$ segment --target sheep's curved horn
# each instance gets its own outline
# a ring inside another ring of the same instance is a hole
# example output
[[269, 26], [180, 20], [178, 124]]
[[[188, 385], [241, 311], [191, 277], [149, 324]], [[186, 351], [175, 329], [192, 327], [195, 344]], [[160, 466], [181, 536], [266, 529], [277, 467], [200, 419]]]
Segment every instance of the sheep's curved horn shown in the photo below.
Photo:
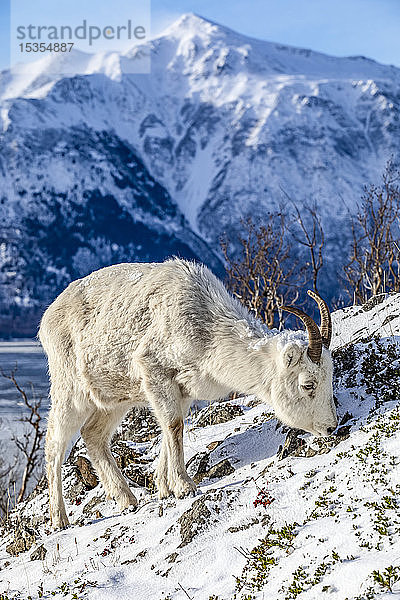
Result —
[[289, 306], [281, 306], [281, 309], [286, 311], [292, 313], [301, 319], [305, 325], [307, 329], [308, 334], [309, 342], [307, 353], [309, 357], [313, 362], [318, 364], [320, 360], [322, 352], [322, 339], [320, 331], [317, 325], [313, 319], [301, 310], [297, 308]]
[[332, 322], [330, 312], [327, 304], [315, 291], [308, 290], [308, 295], [316, 301], [318, 305], [320, 311], [321, 319], [320, 331], [321, 331], [322, 342], [326, 348], [330, 348], [329, 347], [331, 341], [332, 333]]

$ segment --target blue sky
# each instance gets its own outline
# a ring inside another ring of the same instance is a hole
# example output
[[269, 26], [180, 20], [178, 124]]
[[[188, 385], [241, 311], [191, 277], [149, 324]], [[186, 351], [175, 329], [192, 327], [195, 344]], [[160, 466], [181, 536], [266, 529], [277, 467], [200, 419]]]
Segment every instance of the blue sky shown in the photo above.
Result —
[[[152, 34], [157, 33], [185, 12], [194, 12], [245, 34], [259, 38], [313, 49], [339, 56], [352, 55], [364, 55], [384, 63], [400, 66], [400, 0], [204, 0], [200, 1], [180, 0], [152, 0], [151, 18], [152, 22]], [[0, 69], [9, 66], [9, 14], [10, 2], [18, 3], [24, 0], [0, 0]], [[113, 13], [113, 2], [102, 0], [81, 0], [89, 17], [93, 15]], [[130, 18], [135, 1], [125, 0], [126, 14], [118, 14], [121, 21]], [[69, 0], [59, 0], [54, 6], [67, 5], [71, 10], [71, 18], [73, 18], [73, 7]], [[36, 1], [35, 8], [39, 8]]]

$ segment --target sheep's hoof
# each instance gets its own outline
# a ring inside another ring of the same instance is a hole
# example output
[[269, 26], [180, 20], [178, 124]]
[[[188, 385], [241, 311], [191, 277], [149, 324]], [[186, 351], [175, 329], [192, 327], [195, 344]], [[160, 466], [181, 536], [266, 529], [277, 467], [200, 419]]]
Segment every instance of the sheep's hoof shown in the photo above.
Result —
[[52, 528], [56, 530], [60, 530], [68, 528], [70, 525], [69, 520], [66, 514], [62, 514], [58, 514], [54, 516], [52, 516], [51, 521]]
[[129, 493], [125, 492], [119, 495], [117, 501], [119, 508], [121, 512], [127, 508], [130, 507], [137, 507], [138, 503], [137, 499], [133, 493], [129, 491]]
[[187, 479], [181, 479], [175, 482], [174, 481], [174, 485], [169, 484], [173, 491], [175, 498], [183, 498], [187, 496], [194, 496], [196, 492], [196, 484], [189, 478]]
[[171, 490], [169, 488], [166, 484], [161, 484], [161, 483], [157, 485], [158, 489], [158, 496], [160, 500], [165, 499], [171, 496], [172, 494]]

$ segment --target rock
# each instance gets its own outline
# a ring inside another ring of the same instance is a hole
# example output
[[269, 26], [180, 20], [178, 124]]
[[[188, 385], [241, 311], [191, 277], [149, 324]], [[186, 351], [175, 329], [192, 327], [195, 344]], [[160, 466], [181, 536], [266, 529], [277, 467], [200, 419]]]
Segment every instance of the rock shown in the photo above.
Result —
[[340, 443], [349, 437], [351, 425], [340, 427], [335, 434], [325, 438], [315, 438], [315, 437], [304, 440], [298, 437], [298, 436], [304, 433], [299, 430], [290, 430], [283, 446], [279, 448], [278, 453], [279, 461], [289, 456], [302, 457], [308, 458], [325, 454], [329, 452]]
[[83, 508], [83, 513], [87, 516], [96, 516], [96, 518], [99, 518], [95, 515], [99, 512], [98, 510], [94, 511], [94, 510], [97, 505], [105, 500], [105, 495], [104, 493], [100, 496], [96, 496], [91, 499]]
[[228, 475], [234, 472], [235, 470], [231, 464], [228, 459], [224, 459], [209, 469], [207, 475], [210, 479], [215, 478], [220, 478]]
[[218, 404], [214, 404], [201, 410], [196, 420], [196, 426], [202, 427], [228, 422], [236, 417], [244, 414], [243, 409], [239, 406], [225, 402]]
[[223, 441], [213, 441], [206, 446], [209, 451], [211, 452], [217, 448], [222, 442]]
[[78, 456], [75, 463], [79, 473], [87, 489], [90, 490], [94, 488], [98, 485], [99, 481], [97, 476], [95, 472], [89, 459], [83, 456]]
[[[298, 429], [291, 429], [286, 437], [285, 443], [278, 450], [278, 459], [281, 460], [290, 456], [310, 458], [319, 454], [326, 454], [329, 452], [336, 446], [348, 438], [350, 434], [350, 425], [346, 425], [338, 429], [335, 435], [332, 435], [326, 438], [313, 438], [305, 440], [299, 437], [303, 432]], [[353, 417], [348, 414], [349, 419]]]
[[397, 318], [399, 316], [396, 314], [391, 314], [386, 317], [382, 324], [382, 329], [385, 326], [393, 320]]
[[[124, 441], [114, 437], [111, 447], [114, 458], [123, 475], [139, 486], [154, 492], [155, 486], [153, 479], [153, 473], [146, 473], [146, 465], [153, 461], [144, 458]], [[80, 446], [78, 441], [76, 449], [74, 448], [67, 462], [73, 466], [72, 480], [65, 492], [66, 497], [72, 501], [85, 496], [87, 491], [95, 488], [99, 483], [98, 478], [88, 458], [77, 453]], [[99, 498], [94, 498], [84, 507], [84, 512], [88, 515], [94, 514], [92, 510], [97, 503], [101, 501]]]
[[135, 464], [131, 464], [123, 470], [123, 474], [139, 487], [143, 487], [152, 492], [156, 490], [153, 473], [145, 471], [144, 470], [142, 465]]
[[309, 447], [311, 448], [308, 448], [305, 454], [306, 457], [309, 458], [310, 458], [318, 454], [318, 451], [316, 449]]
[[189, 460], [186, 466], [195, 483], [198, 484], [205, 478], [219, 478], [231, 474], [235, 470], [227, 458], [223, 460], [210, 468], [209, 466], [210, 458], [210, 454], [206, 452], [202, 452], [197, 454]]
[[200, 452], [191, 458], [187, 463], [186, 467], [193, 480], [196, 484], [200, 483], [208, 474], [210, 454], [206, 452]]
[[81, 476], [75, 464], [71, 476], [68, 482], [68, 486], [64, 489], [64, 497], [74, 504], [78, 499], [81, 500], [85, 496], [88, 491], [86, 485]]
[[[182, 514], [177, 523], [180, 527], [181, 543], [178, 548], [184, 547], [192, 541], [197, 535], [206, 530], [212, 529], [214, 523], [218, 522], [220, 518], [221, 505], [231, 506], [233, 502], [238, 496], [238, 490], [226, 489], [228, 490], [216, 489], [211, 489], [204, 495], [194, 501], [189, 509]], [[166, 534], [172, 531], [175, 527], [174, 524]]]
[[74, 503], [78, 500], [82, 500], [88, 490], [93, 489], [98, 483], [97, 476], [86, 453], [86, 448], [81, 438], [79, 438], [72, 448], [63, 468], [64, 494], [65, 498]]
[[44, 560], [45, 557], [47, 553], [47, 551], [44, 545], [40, 545], [31, 553], [30, 558], [31, 561], [38, 560]]
[[[340, 421], [340, 426], [344, 425], [346, 423], [350, 420], [354, 418], [354, 416], [350, 413], [346, 411], [346, 412], [343, 416]], [[339, 429], [337, 433], [340, 433], [338, 432], [342, 429]]]
[[290, 429], [288, 433], [285, 441], [283, 445], [279, 447], [278, 452], [278, 460], [282, 460], [290, 455], [292, 455], [304, 445], [304, 439], [297, 437], [304, 432], [297, 429]]
[[190, 543], [196, 535], [209, 526], [211, 513], [205, 502], [209, 499], [206, 495], [198, 499], [195, 500], [189, 509], [183, 513], [177, 521], [180, 527], [181, 543], [178, 547], [183, 547]]
[[14, 556], [18, 556], [19, 554], [28, 550], [36, 543], [35, 531], [26, 526], [20, 524], [16, 529], [14, 535], [14, 541], [6, 546], [6, 551], [10, 554]]
[[[273, 413], [264, 411], [260, 414], [255, 416], [253, 419], [253, 424], [256, 425], [265, 423], [270, 420], [274, 418], [274, 414]], [[278, 422], [277, 421], [276, 428], [277, 429], [278, 429], [283, 426]]]
[[122, 562], [121, 561], [121, 565], [132, 564], [137, 563], [140, 559], [145, 557], [147, 554], [147, 550], [145, 549], [141, 551], [132, 559], [129, 559]]
[[166, 560], [170, 563], [174, 563], [178, 557], [180, 555], [176, 552], [173, 553], [166, 557]]
[[161, 433], [161, 430], [156, 419], [150, 410], [145, 408], [140, 409], [132, 409], [124, 419], [122, 427], [119, 428], [113, 439], [126, 440], [130, 440], [136, 442], [145, 442], [150, 440], [157, 436]]
[[253, 407], [257, 406], [262, 403], [262, 400], [258, 399], [260, 398], [255, 397], [247, 403], [248, 408], [255, 408]]
[[112, 452], [118, 466], [121, 470], [124, 476], [128, 478], [138, 486], [143, 487], [151, 491], [155, 491], [155, 485], [152, 473], [146, 471], [146, 466], [153, 461], [150, 459], [143, 458], [142, 454], [136, 451], [127, 444], [124, 440], [118, 439], [119, 440], [114, 439], [112, 446]]
[[139, 463], [143, 463], [148, 464], [149, 460], [143, 459], [142, 455], [129, 446], [125, 441], [119, 440], [114, 440], [112, 444], [112, 452], [118, 466], [122, 470], [129, 466], [133, 464]]
[[350, 432], [351, 426], [349, 425], [347, 426], [343, 426], [338, 429], [334, 438], [336, 441], [336, 445], [342, 441], [349, 438], [350, 436]]
[[376, 306], [383, 302], [386, 298], [388, 296], [384, 293], [382, 293], [374, 296], [362, 305], [361, 310], [365, 312], [367, 312], [371, 310]]
[[246, 530], [260, 522], [258, 518], [252, 518], [250, 521], [241, 525], [236, 526], [232, 526], [227, 529], [227, 531], [231, 533], [235, 533], [241, 531]]

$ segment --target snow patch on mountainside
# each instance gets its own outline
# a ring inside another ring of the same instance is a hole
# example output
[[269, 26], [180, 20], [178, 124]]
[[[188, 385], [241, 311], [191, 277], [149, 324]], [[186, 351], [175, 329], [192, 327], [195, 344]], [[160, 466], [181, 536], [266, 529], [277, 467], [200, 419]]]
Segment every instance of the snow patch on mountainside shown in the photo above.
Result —
[[[39, 266], [29, 280], [23, 269], [30, 240], [25, 230], [43, 229], [45, 211], [48, 227], [57, 220], [68, 222], [68, 249], [63, 264], [49, 256], [45, 268], [65, 272], [64, 283], [72, 276], [86, 274], [85, 269], [71, 269], [81, 255], [92, 255], [82, 266], [107, 264], [110, 259], [159, 260], [174, 252], [197, 258], [221, 272], [220, 236], [235, 239], [241, 232], [241, 219], [251, 216], [256, 222], [275, 209], [292, 210], [288, 197], [300, 206], [314, 204], [322, 218], [326, 243], [325, 268], [321, 275], [321, 292], [329, 299], [339, 295], [338, 273], [346, 255], [351, 234], [348, 215], [355, 212], [365, 183], [379, 183], [386, 160], [400, 153], [400, 69], [360, 57], [339, 58], [246, 37], [195, 15], [185, 15], [158, 37], [123, 53], [89, 55], [82, 53], [47, 58], [0, 73], [0, 86], [2, 127], [0, 155], [0, 222], [5, 229], [10, 222], [20, 235], [17, 243], [6, 250], [12, 269], [2, 260], [0, 268], [30, 283], [24, 294], [28, 304], [43, 305], [45, 296], [60, 291], [60, 284], [45, 288]], [[115, 228], [118, 218], [111, 220], [107, 240], [87, 199], [116, 204], [115, 211], [130, 215], [131, 223], [126, 225], [123, 245]], [[82, 213], [90, 213], [93, 228], [76, 248]], [[151, 74], [132, 74], [132, 65], [143, 56], [151, 56]], [[21, 295], [19, 282], [6, 280], [13, 305]], [[112, 250], [112, 244], [122, 246], [118, 257]], [[149, 257], [149, 230], [153, 249]]]

